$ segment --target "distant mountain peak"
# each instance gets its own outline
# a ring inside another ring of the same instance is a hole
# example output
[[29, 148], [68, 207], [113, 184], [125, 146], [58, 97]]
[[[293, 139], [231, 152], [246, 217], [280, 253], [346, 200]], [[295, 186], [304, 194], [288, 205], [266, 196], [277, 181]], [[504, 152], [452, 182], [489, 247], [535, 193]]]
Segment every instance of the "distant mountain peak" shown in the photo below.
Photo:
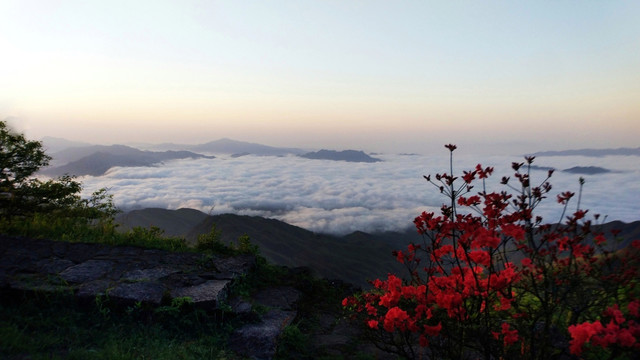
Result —
[[331, 160], [337, 161], [358, 162], [365, 162], [369, 163], [382, 161], [381, 159], [375, 158], [368, 155], [362, 151], [354, 150], [347, 150], [339, 151], [322, 149], [316, 152], [310, 152], [298, 156], [310, 159]]
[[89, 175], [96, 176], [102, 175], [111, 168], [116, 166], [125, 167], [153, 166], [164, 161], [191, 158], [215, 158], [212, 156], [207, 156], [187, 151], [168, 151], [162, 152], [144, 151], [131, 147], [123, 145], [119, 145], [103, 146], [97, 145], [88, 147], [70, 148], [54, 155], [57, 164], [62, 163], [66, 165], [54, 166], [42, 170], [40, 173], [51, 176], [57, 176], [68, 174], [79, 176]]
[[293, 155], [301, 154], [305, 151], [295, 148], [283, 148], [270, 146], [225, 138], [221, 138], [207, 143], [186, 147], [187, 150], [212, 153], [225, 154], [237, 154], [241, 153], [262, 156], [281, 156], [295, 154]]

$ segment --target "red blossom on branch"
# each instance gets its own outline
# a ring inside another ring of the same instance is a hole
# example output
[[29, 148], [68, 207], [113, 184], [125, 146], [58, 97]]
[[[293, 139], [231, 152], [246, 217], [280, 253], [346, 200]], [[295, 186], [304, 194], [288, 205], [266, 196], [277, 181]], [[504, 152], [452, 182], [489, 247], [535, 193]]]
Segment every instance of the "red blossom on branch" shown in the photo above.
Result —
[[558, 203], [564, 204], [572, 198], [575, 194], [573, 192], [569, 192], [567, 191], [558, 195], [557, 198]]
[[510, 329], [510, 325], [507, 323], [503, 323], [501, 326], [501, 332], [492, 332], [495, 339], [503, 338], [504, 347], [508, 347], [508, 346], [513, 344], [519, 340], [518, 331]]
[[605, 326], [599, 320], [569, 326], [568, 330], [571, 335], [570, 352], [575, 355], [579, 355], [584, 351], [584, 347], [589, 343], [594, 346], [604, 348], [615, 346], [621, 349], [628, 349], [632, 351], [640, 351], [640, 324], [638, 321], [638, 307], [640, 303], [637, 299], [629, 303], [629, 314], [636, 319], [627, 319], [619, 308], [617, 304], [607, 308], [603, 314], [604, 317], [611, 319]]
[[[579, 209], [559, 225], [544, 225], [540, 217], [534, 215], [534, 209], [552, 189], [546, 179], [535, 187], [528, 172], [519, 172], [525, 163], [512, 163], [520, 188], [508, 184], [508, 177], [501, 182], [516, 193], [484, 191], [484, 182], [493, 174], [493, 168], [478, 165], [458, 178], [452, 174], [436, 174], [434, 182], [430, 176], [425, 176], [426, 180], [437, 187], [451, 201], [442, 205], [440, 212], [424, 212], [414, 219], [415, 227], [425, 243], [408, 245], [406, 250], [395, 251], [393, 255], [409, 269], [409, 278], [404, 280], [392, 273], [384, 280], [377, 279], [372, 282], [374, 289], [344, 300], [342, 305], [362, 317], [368, 329], [389, 333], [389, 339], [400, 355], [411, 358], [416, 356], [412, 346], [429, 347], [433, 356], [443, 358], [459, 358], [477, 352], [487, 359], [516, 358], [545, 359], [552, 356], [556, 336], [550, 329], [558, 329], [571, 338], [568, 350], [577, 355], [581, 354], [587, 345], [631, 350], [638, 349], [640, 301], [635, 300], [605, 309], [603, 304], [610, 303], [623, 292], [633, 290], [636, 279], [640, 277], [640, 240], [633, 241], [627, 252], [605, 251], [599, 254], [596, 249], [603, 249], [610, 244], [603, 233], [594, 233], [586, 210]], [[566, 190], [557, 196], [558, 202], [566, 207], [575, 193]], [[472, 183], [481, 179], [483, 191], [471, 195]], [[535, 157], [526, 157], [526, 169], [530, 169]], [[598, 320], [598, 315], [611, 320], [605, 325]], [[452, 154], [457, 147], [449, 143], [446, 147]], [[620, 308], [629, 311], [626, 316]]]

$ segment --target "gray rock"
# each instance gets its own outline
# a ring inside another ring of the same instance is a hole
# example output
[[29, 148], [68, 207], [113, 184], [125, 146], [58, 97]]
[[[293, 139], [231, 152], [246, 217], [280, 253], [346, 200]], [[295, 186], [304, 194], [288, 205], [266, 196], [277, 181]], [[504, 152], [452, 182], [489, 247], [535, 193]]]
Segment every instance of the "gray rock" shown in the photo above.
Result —
[[245, 274], [255, 266], [255, 256], [251, 255], [240, 255], [234, 257], [222, 258], [214, 259], [215, 267], [218, 273], [217, 278], [220, 279], [236, 279], [239, 275]]
[[170, 298], [181, 297], [190, 297], [196, 305], [209, 309], [216, 309], [227, 299], [230, 283], [247, 273], [255, 264], [255, 256], [245, 255], [234, 257], [219, 257], [187, 252], [171, 252], [154, 249], [146, 249], [130, 246], [109, 246], [100, 244], [70, 243], [36, 239], [11, 237], [0, 235], [0, 287], [26, 291], [64, 292], [87, 301], [100, 295], [107, 295], [113, 300], [125, 303], [140, 302], [159, 305]]
[[37, 262], [37, 266], [40, 272], [47, 274], [57, 274], [75, 265], [72, 261], [66, 259], [54, 258], [44, 259]]
[[38, 267], [34, 262], [39, 259], [34, 254], [30, 253], [24, 249], [16, 248], [8, 248], [0, 258], [0, 263], [5, 270], [9, 273], [30, 272], [28, 273], [38, 272]]
[[160, 305], [166, 290], [167, 290], [162, 284], [155, 282], [136, 282], [134, 283], [119, 283], [112, 289], [107, 292], [107, 294], [110, 298], [127, 302], [137, 302], [150, 303], [156, 305]]
[[71, 283], [80, 283], [99, 279], [109, 272], [113, 267], [113, 262], [105, 260], [87, 260], [87, 261], [71, 267], [59, 274], [65, 280]]
[[226, 300], [228, 293], [229, 280], [210, 280], [198, 285], [175, 289], [171, 291], [171, 298], [182, 297], [190, 297], [196, 305], [207, 308], [213, 309], [217, 308], [220, 304]]
[[230, 338], [229, 345], [231, 349], [241, 355], [254, 359], [272, 359], [275, 354], [277, 345], [277, 340], [284, 328], [292, 322], [296, 315], [296, 311], [286, 311], [278, 309], [274, 309], [268, 312], [263, 317], [261, 322], [256, 324], [247, 324], [233, 332]]
[[254, 296], [254, 300], [258, 303], [265, 306], [275, 308], [279, 308], [283, 310], [291, 310], [294, 308], [294, 304], [299, 300], [301, 293], [292, 287], [283, 286], [281, 287], [268, 288], [260, 291]]
[[189, 287], [199, 285], [211, 279], [203, 278], [200, 274], [192, 273], [187, 273], [177, 272], [169, 275], [162, 279], [165, 284], [172, 289], [175, 289]]
[[112, 282], [108, 280], [97, 280], [85, 283], [78, 286], [78, 289], [76, 293], [76, 296], [82, 299], [94, 298], [99, 295], [105, 295], [108, 289], [113, 286]]
[[156, 267], [158, 268], [146, 269], [140, 269], [134, 270], [124, 273], [121, 277], [123, 281], [155, 281], [159, 279], [178, 272], [180, 271], [175, 269], [164, 267]]
[[240, 298], [236, 297], [237, 298], [234, 298], [229, 301], [229, 305], [231, 306], [232, 312], [238, 315], [246, 315], [251, 313], [252, 311], [252, 306], [250, 302], [245, 301]]
[[106, 246], [98, 244], [76, 243], [71, 243], [67, 245], [66, 250], [64, 257], [76, 263], [81, 263], [93, 258], [96, 253], [102, 250]]

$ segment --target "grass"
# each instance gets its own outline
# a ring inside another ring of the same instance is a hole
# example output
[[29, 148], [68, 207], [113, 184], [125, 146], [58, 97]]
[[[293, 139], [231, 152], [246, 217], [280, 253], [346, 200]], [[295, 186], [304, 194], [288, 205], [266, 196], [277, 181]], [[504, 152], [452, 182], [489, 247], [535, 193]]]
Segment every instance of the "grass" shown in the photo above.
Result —
[[81, 219], [45, 214], [36, 214], [31, 217], [20, 219], [6, 219], [0, 220], [0, 233], [35, 238], [45, 238], [53, 240], [73, 242], [98, 243], [117, 246], [134, 246], [171, 251], [196, 251], [193, 247], [189, 247], [184, 238], [176, 237], [165, 237], [162, 230], [156, 227], [145, 228], [137, 227], [124, 232], [117, 231], [117, 226], [110, 220], [88, 224]]
[[161, 313], [154, 309], [136, 308], [118, 309], [111, 307], [106, 312], [104, 303], [79, 304], [74, 298], [59, 294], [10, 294], [4, 293], [0, 305], [0, 316], [3, 320], [0, 324], [0, 358], [15, 359], [163, 359], [238, 359], [226, 347], [226, 341], [231, 329], [227, 324], [217, 322], [210, 314], [198, 313], [195, 309], [177, 308], [176, 312], [167, 312]]

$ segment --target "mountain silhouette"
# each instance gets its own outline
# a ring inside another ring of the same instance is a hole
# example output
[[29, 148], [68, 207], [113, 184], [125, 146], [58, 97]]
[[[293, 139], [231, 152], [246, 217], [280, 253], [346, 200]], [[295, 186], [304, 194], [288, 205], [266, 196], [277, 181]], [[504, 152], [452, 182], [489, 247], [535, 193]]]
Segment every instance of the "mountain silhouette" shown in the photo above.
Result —
[[405, 248], [412, 241], [417, 242], [421, 239], [415, 230], [410, 230], [405, 233], [395, 233], [370, 234], [358, 231], [342, 237], [316, 233], [275, 219], [269, 219], [257, 216], [248, 216], [229, 214], [214, 215], [210, 216], [196, 210], [188, 209], [168, 210], [154, 208], [135, 210], [119, 215], [117, 221], [125, 230], [138, 226], [147, 228], [153, 226], [163, 229], [168, 236], [184, 236], [190, 244], [195, 244], [199, 235], [209, 233], [214, 225], [221, 234], [221, 240], [227, 243], [234, 243], [241, 235], [248, 235], [253, 243], [258, 245], [261, 254], [271, 262], [280, 265], [295, 267], [303, 266], [312, 269], [316, 274], [329, 279], [339, 279], [364, 287], [369, 286], [366, 280], [385, 276], [390, 272], [403, 274], [404, 268], [392, 255], [393, 250]]
[[145, 151], [122, 145], [114, 145], [110, 146], [94, 146], [70, 148], [57, 153], [52, 156], [56, 163], [66, 162], [66, 165], [55, 166], [46, 168], [40, 171], [41, 174], [52, 176], [70, 175], [81, 176], [87, 175], [96, 176], [102, 175], [111, 168], [117, 166], [125, 167], [144, 166], [151, 166], [165, 161], [189, 158], [208, 158], [213, 159], [213, 156], [207, 156], [187, 151], [171, 151], [159, 152]]
[[350, 150], [337, 151], [331, 150], [327, 150], [323, 149], [316, 152], [311, 152], [304, 154], [298, 156], [310, 159], [332, 160], [336, 161], [359, 162], [365, 162], [370, 163], [383, 161], [380, 159], [371, 157], [362, 151]]
[[160, 150], [176, 150], [176, 149], [215, 154], [249, 154], [261, 156], [281, 156], [303, 154], [304, 150], [296, 148], [280, 147], [275, 147], [253, 143], [234, 140], [227, 138], [224, 138], [213, 141], [196, 145], [174, 144], [170, 143], [160, 144], [152, 147], [153, 149]]
[[[253, 243], [258, 245], [261, 254], [272, 263], [292, 267], [304, 266], [313, 270], [316, 274], [329, 279], [338, 279], [364, 287], [369, 287], [368, 279], [385, 278], [388, 273], [405, 274], [406, 269], [392, 255], [393, 250], [404, 250], [409, 243], [422, 243], [422, 238], [412, 227], [403, 232], [368, 233], [359, 231], [343, 236], [336, 236], [316, 233], [275, 219], [269, 219], [257, 216], [248, 216], [229, 214], [224, 214], [209, 216], [199, 211], [191, 209], [170, 210], [153, 208], [136, 210], [119, 215], [117, 221], [125, 230], [136, 226], [147, 227], [154, 226], [164, 230], [166, 235], [185, 237], [189, 243], [195, 244], [199, 235], [209, 233], [214, 225], [221, 235], [221, 240], [227, 243], [234, 243], [241, 235], [248, 235]], [[629, 223], [614, 221], [601, 225], [594, 225], [594, 231], [602, 231], [609, 239], [612, 229], [620, 230], [617, 241], [611, 242], [617, 250], [630, 245], [631, 241], [640, 238], [640, 221]]]

